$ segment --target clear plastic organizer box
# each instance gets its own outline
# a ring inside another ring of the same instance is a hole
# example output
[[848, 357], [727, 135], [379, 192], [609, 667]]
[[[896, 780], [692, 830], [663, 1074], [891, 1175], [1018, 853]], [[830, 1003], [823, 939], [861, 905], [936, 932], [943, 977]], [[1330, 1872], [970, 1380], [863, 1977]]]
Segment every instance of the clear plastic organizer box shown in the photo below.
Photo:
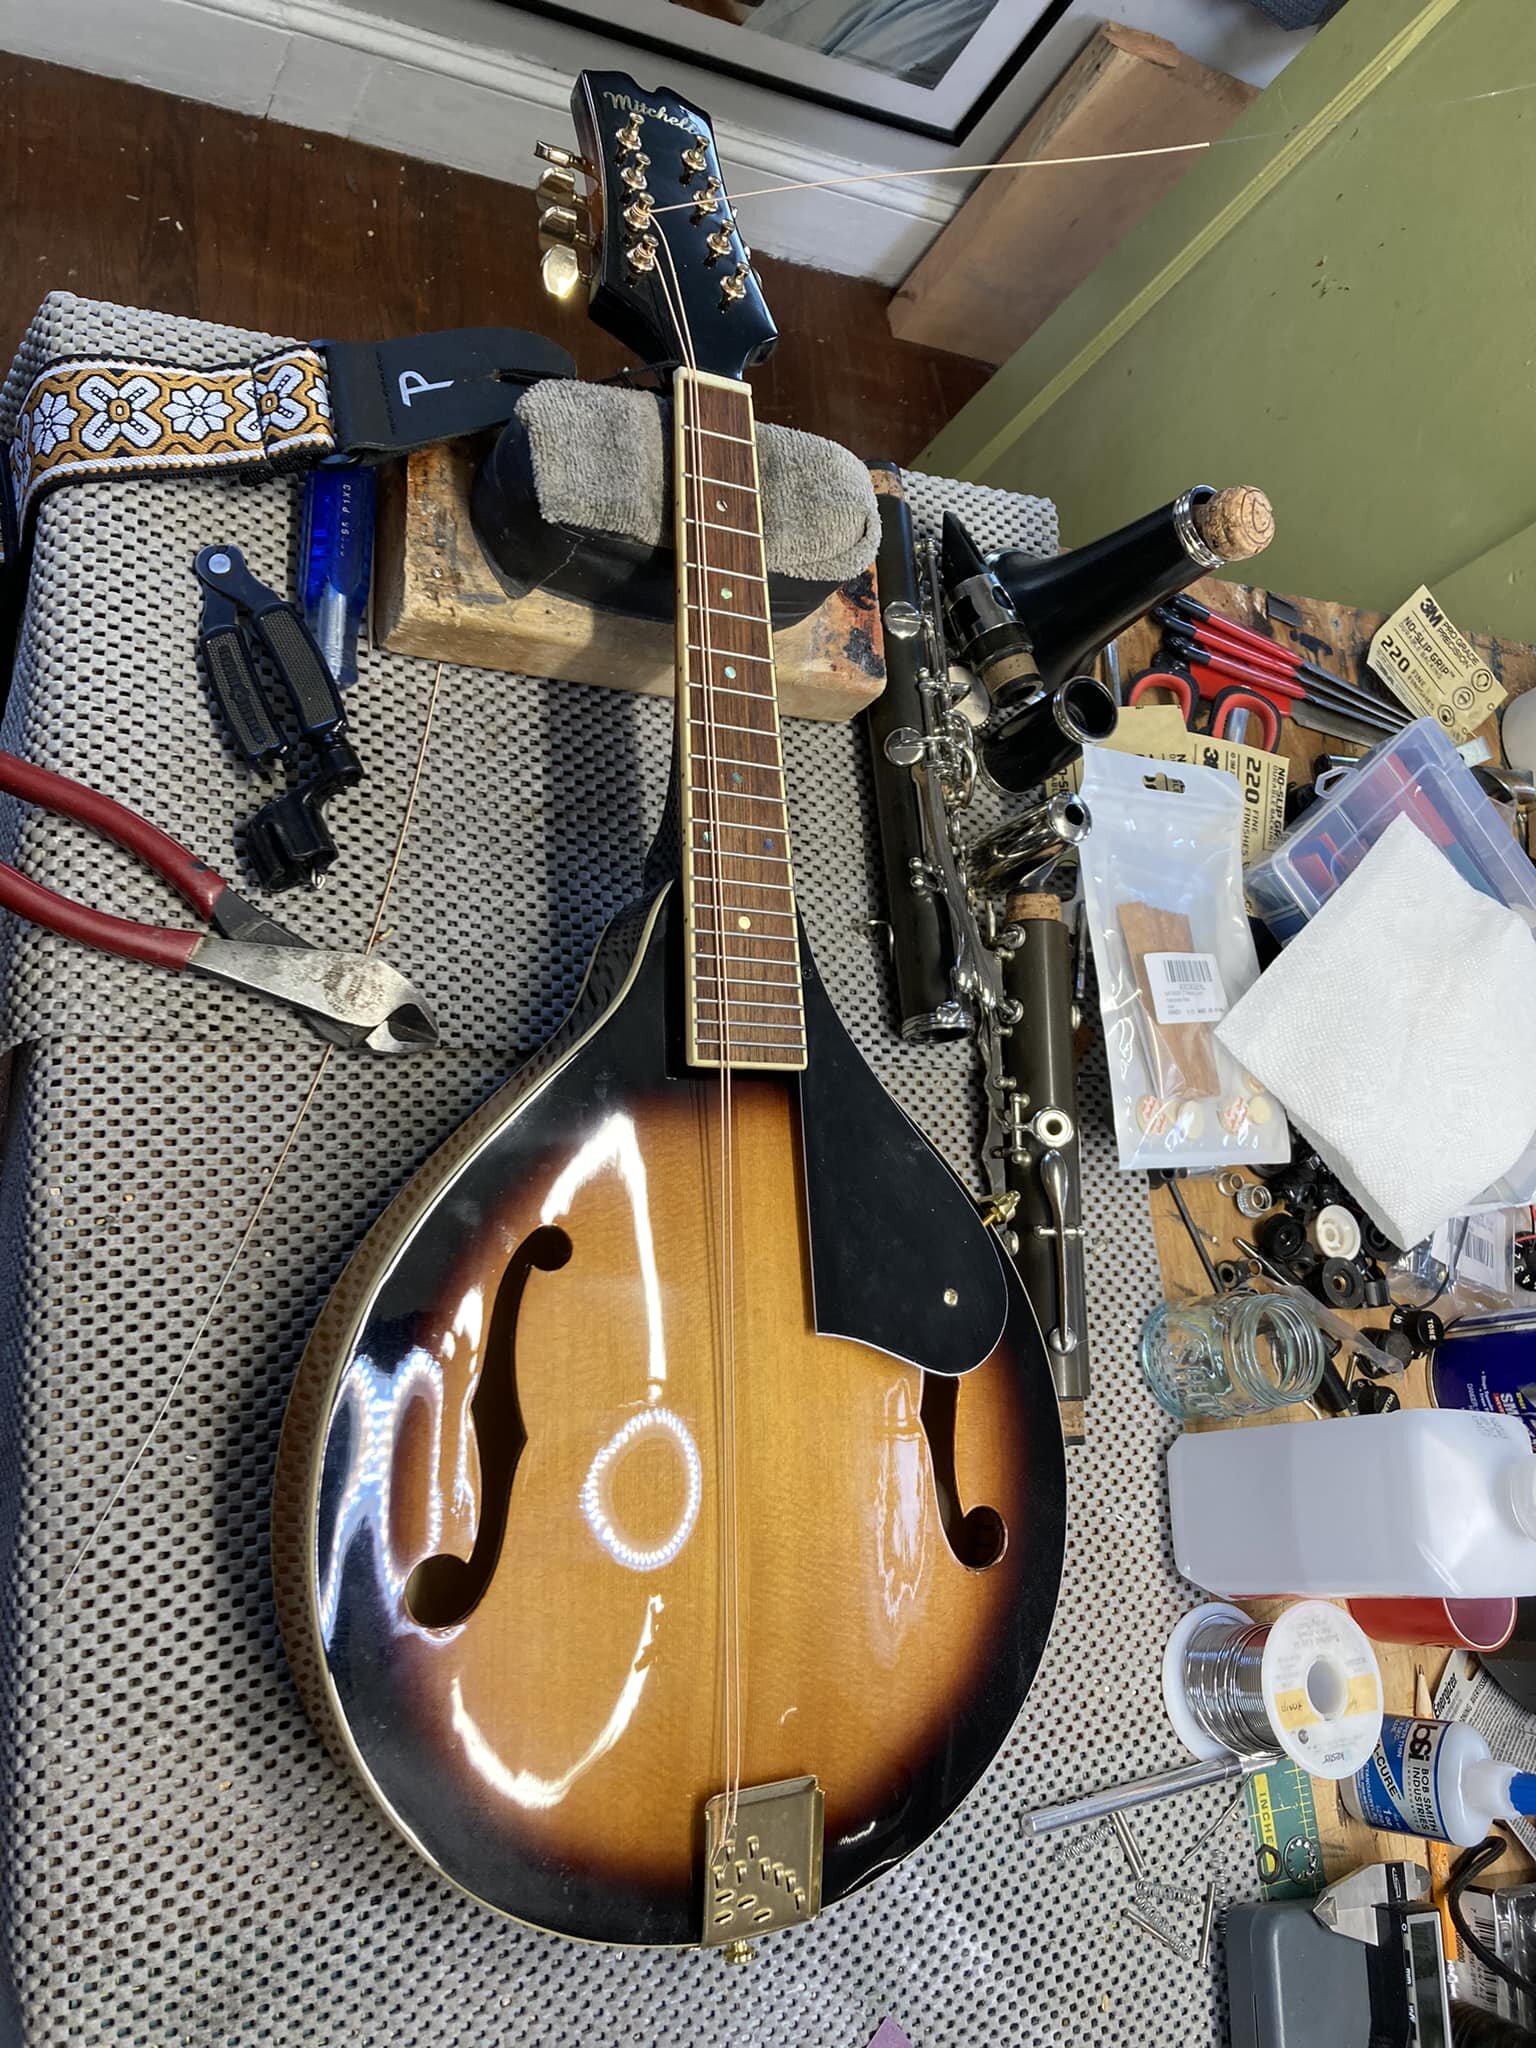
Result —
[[1314, 804], [1244, 877], [1251, 905], [1281, 944], [1295, 937], [1398, 815], [1408, 814], [1474, 887], [1511, 907], [1536, 925], [1536, 867], [1525, 855], [1437, 720], [1420, 718], [1370, 752], [1333, 793]]

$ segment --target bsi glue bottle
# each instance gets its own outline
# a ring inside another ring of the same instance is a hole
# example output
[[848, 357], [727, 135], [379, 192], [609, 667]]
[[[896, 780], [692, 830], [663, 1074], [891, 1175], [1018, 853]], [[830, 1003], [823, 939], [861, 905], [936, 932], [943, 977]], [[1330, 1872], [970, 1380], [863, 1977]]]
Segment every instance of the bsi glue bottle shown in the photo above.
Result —
[[1468, 1724], [1386, 1714], [1378, 1744], [1370, 1761], [1340, 1787], [1345, 1806], [1352, 1816], [1376, 1828], [1471, 1847], [1483, 1841], [1494, 1821], [1536, 1815], [1536, 1775], [1493, 1760], [1486, 1739]]

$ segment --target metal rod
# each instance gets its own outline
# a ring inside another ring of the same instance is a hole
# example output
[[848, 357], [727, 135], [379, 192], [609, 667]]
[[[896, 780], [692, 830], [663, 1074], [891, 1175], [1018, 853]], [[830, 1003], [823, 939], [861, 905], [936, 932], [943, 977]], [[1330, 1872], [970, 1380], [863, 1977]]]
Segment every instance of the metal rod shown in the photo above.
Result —
[[1182, 1192], [1173, 1176], [1169, 1174], [1162, 1179], [1174, 1202], [1181, 1220], [1200, 1259], [1213, 1293], [1219, 1297], [1225, 1292], [1212, 1259], [1193, 1220]]
[[1106, 1818], [1117, 1813], [1208, 1786], [1250, 1776], [1274, 1764], [1274, 1756], [1232, 1756], [1188, 1764], [1169, 1771], [1149, 1775], [1057, 1805], [1038, 1808], [1021, 1816], [1024, 1833], [1040, 1835], [1078, 1824]]
[[1203, 1916], [1197, 1956], [1197, 1962], [1202, 1968], [1208, 1963], [1214, 1918], [1216, 1893], [1214, 1882], [1209, 1882], [1206, 1887]]
[[1129, 1822], [1122, 1811], [1116, 1810], [1110, 1816], [1112, 1826], [1133, 1878], [1139, 1881], [1145, 1879], [1147, 1875], [1145, 1862]]

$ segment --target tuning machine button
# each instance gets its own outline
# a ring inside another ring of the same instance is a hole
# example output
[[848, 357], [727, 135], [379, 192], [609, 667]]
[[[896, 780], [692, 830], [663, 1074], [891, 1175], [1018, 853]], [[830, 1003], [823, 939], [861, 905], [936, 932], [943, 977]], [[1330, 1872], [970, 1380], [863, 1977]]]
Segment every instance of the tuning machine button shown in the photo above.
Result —
[[584, 273], [576, 250], [569, 243], [552, 243], [545, 249], [541, 259], [541, 276], [544, 288], [549, 296], [557, 300], [568, 300], [583, 281]]
[[681, 152], [681, 161], [690, 174], [697, 174], [706, 170], [708, 159], [708, 150], [706, 141], [699, 137], [691, 146]]
[[575, 206], [552, 204], [541, 209], [539, 220], [540, 245], [546, 247], [552, 244], [573, 245], [586, 239], [584, 217]]
[[536, 157], [552, 166], [572, 172], [579, 172], [590, 178], [595, 175], [592, 166], [581, 156], [560, 146], [538, 141], [534, 145]]
[[570, 205], [576, 200], [576, 179], [573, 171], [559, 167], [552, 167], [544, 172], [539, 178], [536, 189], [536, 196], [542, 205]]

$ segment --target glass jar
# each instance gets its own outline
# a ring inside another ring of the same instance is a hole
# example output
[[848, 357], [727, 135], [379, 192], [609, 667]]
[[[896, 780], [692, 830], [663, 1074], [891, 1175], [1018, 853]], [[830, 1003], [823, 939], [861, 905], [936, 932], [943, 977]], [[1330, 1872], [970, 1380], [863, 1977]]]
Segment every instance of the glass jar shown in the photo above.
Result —
[[1140, 1358], [1145, 1380], [1154, 1397], [1168, 1413], [1179, 1419], [1226, 1419], [1255, 1414], [1309, 1399], [1319, 1384], [1327, 1356], [1322, 1331], [1306, 1305], [1287, 1295], [1241, 1292], [1218, 1298], [1160, 1305], [1147, 1318], [1141, 1335]]

